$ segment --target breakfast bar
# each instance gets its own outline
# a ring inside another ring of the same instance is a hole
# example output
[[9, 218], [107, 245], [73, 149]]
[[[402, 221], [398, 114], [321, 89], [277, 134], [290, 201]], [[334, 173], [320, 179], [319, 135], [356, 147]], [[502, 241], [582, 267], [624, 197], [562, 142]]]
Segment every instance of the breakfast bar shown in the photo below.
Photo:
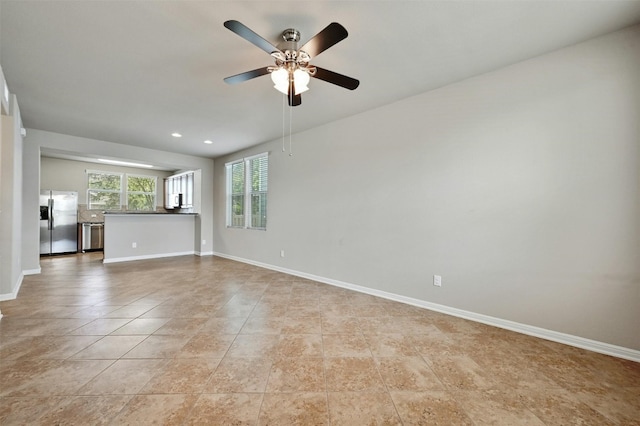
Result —
[[166, 213], [110, 212], [104, 212], [104, 263], [110, 263], [155, 258], [195, 254], [195, 242], [197, 241], [195, 233], [195, 220], [198, 214], [192, 213], [180, 214]]

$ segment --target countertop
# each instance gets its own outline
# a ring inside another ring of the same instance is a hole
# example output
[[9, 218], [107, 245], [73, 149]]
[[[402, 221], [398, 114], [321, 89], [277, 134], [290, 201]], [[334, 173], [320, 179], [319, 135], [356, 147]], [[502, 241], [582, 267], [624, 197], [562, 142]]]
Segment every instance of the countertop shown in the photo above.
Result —
[[131, 211], [106, 211], [102, 213], [105, 215], [145, 215], [154, 216], [158, 215], [175, 216], [190, 216], [188, 215], [195, 216], [199, 213], [181, 213], [159, 212], [147, 212], [139, 211], [141, 212]]

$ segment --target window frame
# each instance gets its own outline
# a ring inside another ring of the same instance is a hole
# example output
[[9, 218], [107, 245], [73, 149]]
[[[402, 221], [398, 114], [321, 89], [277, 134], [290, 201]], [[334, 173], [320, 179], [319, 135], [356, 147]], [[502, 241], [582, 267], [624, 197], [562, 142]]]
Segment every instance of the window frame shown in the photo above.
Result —
[[[242, 229], [263, 230], [267, 230], [267, 222], [268, 184], [269, 152], [262, 153], [232, 161], [225, 164], [226, 184], [226, 227], [231, 228]], [[265, 190], [253, 190], [252, 180], [253, 174], [251, 166], [253, 160], [261, 159], [262, 158], [266, 159], [265, 178]], [[264, 211], [262, 215], [264, 222], [264, 226], [254, 226], [252, 198], [257, 195], [260, 199], [264, 198]], [[233, 177], [234, 167], [240, 164], [243, 166], [243, 188], [242, 193], [238, 192], [234, 193]], [[233, 200], [242, 194], [243, 205], [242, 206], [242, 224], [234, 224], [234, 218], [233, 207]]]
[[[134, 211], [150, 211], [152, 212], [157, 210], [157, 199], [158, 181], [158, 177], [153, 175], [133, 174], [125, 173], [124, 197], [126, 202], [125, 207], [126, 210], [129, 210], [129, 194], [140, 195], [151, 195], [153, 198], [153, 205], [151, 209], [137, 210], [131, 210]], [[154, 183], [154, 188], [153, 192], [137, 191], [129, 191], [128, 184], [129, 186], [129, 177], [140, 178], [144, 178], [153, 179]]]
[[[246, 228], [246, 164], [243, 159], [235, 161], [231, 162], [225, 164], [227, 183], [227, 188], [226, 223], [229, 228]], [[234, 186], [234, 167], [238, 165], [242, 165], [242, 192], [233, 192]], [[242, 205], [242, 224], [235, 224], [235, 216], [241, 216], [233, 214], [234, 206], [234, 197], [237, 197], [241, 195]]]
[[[87, 177], [87, 210], [108, 210], [128, 211], [129, 203], [128, 197], [130, 193], [135, 194], [152, 195], [154, 207], [150, 210], [134, 210], [136, 211], [147, 212], [145, 211], [153, 212], [157, 210], [158, 176], [132, 173], [98, 170], [90, 170], [85, 170]], [[117, 209], [113, 209], [97, 207], [91, 205], [91, 193], [99, 192], [110, 193], [112, 194], [117, 193], [119, 196], [119, 205]], [[90, 174], [110, 175], [119, 177], [120, 181], [119, 190], [104, 189], [94, 188], [90, 188]], [[134, 177], [150, 178], [154, 179], [154, 192], [132, 191], [128, 191], [128, 180], [129, 176]]]
[[[87, 180], [87, 210], [109, 210], [105, 208], [92, 207], [91, 202], [91, 193], [115, 193], [119, 194], [119, 201], [118, 210], [122, 210], [122, 184], [124, 173], [118, 172], [105, 171], [97, 170], [86, 170]], [[95, 188], [90, 187], [90, 174], [110, 175], [114, 176], [118, 176], [120, 181], [118, 190]]]

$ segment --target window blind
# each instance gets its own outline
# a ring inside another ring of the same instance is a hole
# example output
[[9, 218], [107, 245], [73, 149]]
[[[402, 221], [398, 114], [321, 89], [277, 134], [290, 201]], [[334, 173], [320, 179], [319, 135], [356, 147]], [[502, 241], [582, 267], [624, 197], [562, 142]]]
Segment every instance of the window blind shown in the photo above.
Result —
[[267, 219], [268, 162], [268, 152], [226, 164], [227, 190], [227, 227], [241, 227], [255, 229], [266, 229]]

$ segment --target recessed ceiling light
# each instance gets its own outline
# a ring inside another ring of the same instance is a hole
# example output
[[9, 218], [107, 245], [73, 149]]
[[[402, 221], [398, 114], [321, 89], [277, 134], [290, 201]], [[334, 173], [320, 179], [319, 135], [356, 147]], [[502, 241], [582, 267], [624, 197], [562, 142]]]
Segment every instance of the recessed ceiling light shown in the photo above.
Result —
[[153, 168], [153, 165], [138, 163], [127, 162], [123, 161], [104, 159], [98, 159], [99, 162], [116, 165], [135, 167], [152, 168]]
[[179, 138], [182, 137], [182, 134], [175, 132], [171, 134], [173, 137]]
[[205, 140], [204, 143], [207, 144], [212, 144], [214, 143], [210, 140]]

